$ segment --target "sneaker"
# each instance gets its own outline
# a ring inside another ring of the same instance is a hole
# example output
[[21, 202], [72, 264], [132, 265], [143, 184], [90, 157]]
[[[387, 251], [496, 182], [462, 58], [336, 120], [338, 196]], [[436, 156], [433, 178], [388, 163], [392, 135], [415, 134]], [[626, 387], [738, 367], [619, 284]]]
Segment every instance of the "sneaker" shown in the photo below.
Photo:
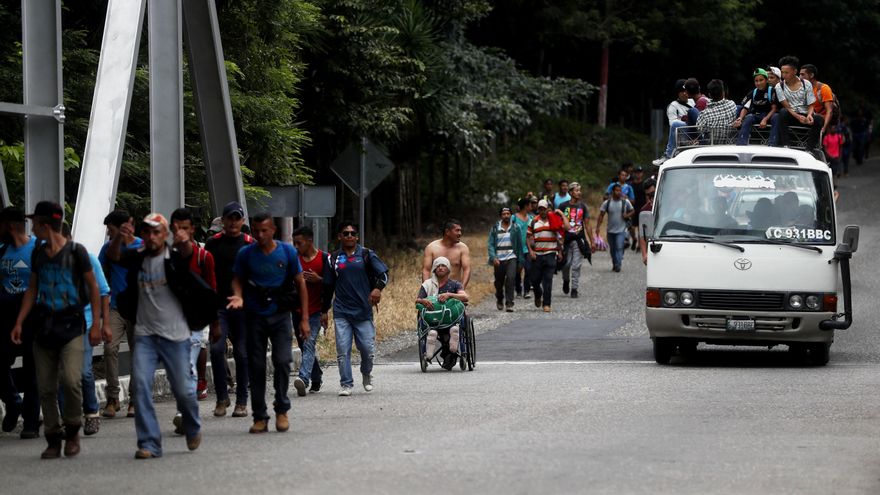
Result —
[[454, 367], [458, 359], [458, 354], [450, 353], [445, 356], [441, 366], [444, 370], [451, 371]]
[[178, 413], [173, 419], [172, 423], [175, 427], [174, 433], [178, 435], [184, 435], [185, 431], [183, 428], [182, 414]]
[[652, 161], [652, 165], [657, 166], [659, 166], [669, 159], [666, 155], [664, 155]]
[[306, 385], [304, 381], [301, 377], [298, 376], [293, 379], [293, 385], [297, 392], [297, 395], [301, 397], [306, 396], [307, 392], [306, 391]]
[[496, 306], [497, 310], [501, 311], [505, 309], [504, 308], [503, 302], [499, 301], [497, 303], [496, 301]]
[[213, 413], [215, 417], [225, 417], [227, 413], [227, 409], [231, 403], [228, 398], [221, 401], [218, 400], [215, 406], [214, 412]]
[[512, 313], [513, 311], [514, 313], [514, 306], [512, 305], [508, 305], [506, 308], [506, 312]]
[[614, 272], [618, 272], [618, 274], [621, 270], [620, 266], [614, 266], [613, 269]]
[[373, 389], [372, 378], [371, 374], [363, 374], [363, 386], [365, 391], [370, 393]]
[[523, 299], [530, 299], [531, 297], [531, 295], [529, 291], [526, 291], [522, 296]]
[[572, 289], [570, 293], [570, 297], [573, 298], [577, 298], [579, 297], [578, 290], [576, 289]]
[[276, 430], [279, 432], [287, 432], [290, 427], [289, 419], [286, 413], [276, 413]]
[[316, 393], [320, 392], [322, 383], [319, 381], [312, 381], [311, 385], [309, 389], [309, 393]]
[[34, 429], [23, 429], [20, 434], [20, 439], [26, 440], [29, 439], [35, 439], [40, 437], [39, 428]]
[[100, 416], [96, 413], [86, 415], [83, 428], [83, 432], [86, 436], [90, 436], [98, 433], [100, 426]]
[[536, 296], [534, 300], [534, 304], [536, 308], [541, 308], [541, 298]]
[[108, 399], [107, 403], [102, 412], [102, 416], [106, 418], [114, 418], [120, 409], [120, 405], [118, 399]]
[[346, 397], [351, 395], [353, 386], [342, 386], [338, 394], [338, 396], [342, 397]]
[[549, 313], [552, 311], [551, 306], [547, 305], [543, 306], [543, 312], [548, 313]]
[[4, 432], [12, 432], [17, 425], [21, 410], [21, 403], [14, 403], [6, 409], [6, 413], [2, 421], [2, 428], [0, 428]]
[[564, 294], [569, 294], [570, 284], [569, 280], [563, 280], [563, 283], [562, 290]]
[[135, 416], [135, 407], [131, 399], [128, 404], [128, 407], [126, 416], [129, 418], [134, 418]]
[[198, 380], [197, 389], [197, 400], [200, 401], [206, 400], [208, 397], [207, 384], [207, 380]]
[[247, 406], [242, 404], [236, 404], [234, 410], [232, 414], [232, 417], [247, 417]]
[[249, 428], [249, 433], [254, 434], [259, 434], [268, 432], [268, 420], [264, 419], [260, 419], [254, 421], [253, 425]]

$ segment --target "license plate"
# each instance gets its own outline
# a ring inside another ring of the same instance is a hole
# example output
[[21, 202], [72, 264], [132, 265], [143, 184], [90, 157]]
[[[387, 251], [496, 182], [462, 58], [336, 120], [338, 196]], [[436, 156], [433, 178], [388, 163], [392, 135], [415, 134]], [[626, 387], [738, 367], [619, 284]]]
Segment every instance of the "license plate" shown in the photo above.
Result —
[[732, 332], [754, 332], [756, 329], [755, 324], [755, 320], [751, 319], [728, 319], [726, 323], [726, 330]]

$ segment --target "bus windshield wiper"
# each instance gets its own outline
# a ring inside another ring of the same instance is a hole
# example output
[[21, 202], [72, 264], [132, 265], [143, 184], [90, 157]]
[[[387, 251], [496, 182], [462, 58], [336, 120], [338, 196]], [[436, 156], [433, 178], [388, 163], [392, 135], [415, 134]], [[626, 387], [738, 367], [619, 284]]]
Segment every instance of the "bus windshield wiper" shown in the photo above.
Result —
[[716, 240], [710, 236], [691, 234], [684, 235], [664, 235], [655, 240], [661, 241], [665, 239], [684, 239], [715, 244], [738, 250], [741, 252], [745, 252], [745, 248], [736, 244]]
[[764, 243], [778, 245], [784, 245], [814, 251], [821, 254], [823, 250], [815, 246], [809, 245], [805, 245], [778, 239], [756, 239], [752, 240], [748, 239], [741, 240], [736, 240], [732, 242], [756, 244], [757, 243]]

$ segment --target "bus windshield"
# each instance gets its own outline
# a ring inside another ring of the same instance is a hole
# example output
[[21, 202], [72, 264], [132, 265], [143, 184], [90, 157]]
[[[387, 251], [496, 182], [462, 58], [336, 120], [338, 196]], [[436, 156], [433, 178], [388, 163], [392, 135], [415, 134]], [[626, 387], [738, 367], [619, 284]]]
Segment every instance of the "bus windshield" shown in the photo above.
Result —
[[833, 245], [835, 241], [835, 231], [833, 209], [833, 196], [828, 174], [816, 171], [785, 168], [761, 167], [719, 167], [672, 168], [664, 172], [660, 182], [654, 208], [656, 237], [675, 238], [712, 236], [718, 240], [732, 242], [784, 242]]

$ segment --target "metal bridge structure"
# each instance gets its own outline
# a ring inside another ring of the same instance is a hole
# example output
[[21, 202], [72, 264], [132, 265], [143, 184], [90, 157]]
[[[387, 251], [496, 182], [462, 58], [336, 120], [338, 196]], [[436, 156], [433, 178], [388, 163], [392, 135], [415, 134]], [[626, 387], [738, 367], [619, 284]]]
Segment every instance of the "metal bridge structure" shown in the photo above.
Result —
[[[108, 0], [105, 24], [73, 223], [73, 236], [91, 251], [97, 252], [106, 237], [101, 221], [114, 207], [122, 161], [141, 36], [146, 15], [148, 35], [150, 155], [152, 210], [166, 214], [183, 205], [184, 194], [183, 157], [183, 49], [186, 48], [212, 207], [218, 214], [226, 202], [236, 200], [246, 207], [218, 20], [214, 0]], [[41, 200], [64, 201], [64, 119], [61, 32], [61, 0], [22, 0], [23, 103], [0, 103], [0, 113], [24, 118], [25, 174], [25, 207], [29, 212]], [[0, 165], [0, 198], [8, 204], [4, 177]]]

